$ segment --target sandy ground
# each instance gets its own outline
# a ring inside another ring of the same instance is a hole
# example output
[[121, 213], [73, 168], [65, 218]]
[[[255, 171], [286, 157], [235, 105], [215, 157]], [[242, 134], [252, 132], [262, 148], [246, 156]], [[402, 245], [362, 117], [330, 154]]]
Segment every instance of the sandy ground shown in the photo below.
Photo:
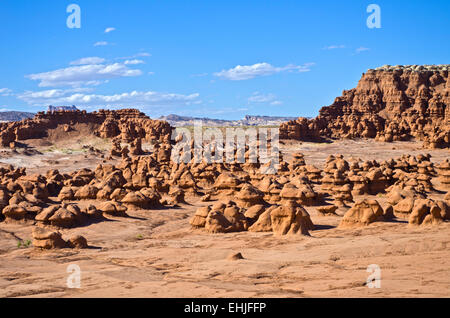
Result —
[[[0, 224], [0, 297], [450, 297], [450, 222], [435, 227], [409, 227], [405, 221], [379, 222], [364, 228], [352, 229], [337, 229], [341, 216], [319, 216], [314, 207], [306, 207], [317, 229], [311, 232], [311, 237], [275, 237], [270, 233], [253, 233], [249, 232], [213, 235], [190, 229], [189, 220], [199, 206], [206, 205], [193, 198], [188, 198], [189, 203], [176, 209], [129, 211], [130, 218], [111, 218], [107, 221], [61, 232], [64, 238], [77, 234], [85, 236], [92, 248], [85, 250], [70, 250], [42, 251], [32, 248], [18, 247], [17, 242], [31, 239], [32, 224]], [[387, 144], [368, 141], [341, 141], [331, 144], [317, 144], [289, 142], [282, 146], [287, 158], [295, 151], [304, 152], [307, 163], [322, 166], [327, 155], [334, 154], [380, 160], [398, 157], [404, 154], [431, 153], [433, 161], [439, 162], [450, 156], [449, 150], [424, 150], [415, 142]], [[43, 173], [56, 165], [45, 160], [57, 160], [62, 169], [94, 167], [104, 159], [97, 155], [88, 153], [45, 152], [38, 147], [41, 154], [31, 155], [0, 153], [0, 161], [27, 166], [29, 171]], [[67, 288], [67, 266], [77, 264], [81, 270], [81, 289]], [[366, 281], [369, 275], [366, 267], [375, 263], [381, 268], [381, 288], [367, 288]], [[227, 259], [229, 254], [241, 252], [245, 259], [233, 261]], [[383, 196], [375, 198], [384, 204]], [[345, 214], [345, 209], [339, 209], [339, 215]]]

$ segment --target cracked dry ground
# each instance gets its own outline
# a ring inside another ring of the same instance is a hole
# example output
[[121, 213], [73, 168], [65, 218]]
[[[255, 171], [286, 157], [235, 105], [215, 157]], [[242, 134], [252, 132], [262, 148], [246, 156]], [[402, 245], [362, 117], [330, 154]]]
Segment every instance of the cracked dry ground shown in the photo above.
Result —
[[[88, 238], [91, 249], [42, 251], [32, 248], [18, 248], [17, 241], [31, 239], [32, 225], [0, 223], [0, 297], [433, 297], [448, 297], [450, 288], [450, 222], [432, 227], [408, 227], [407, 222], [377, 222], [367, 227], [354, 229], [337, 229], [341, 216], [320, 216], [314, 207], [306, 207], [317, 229], [310, 232], [312, 237], [275, 237], [270, 233], [258, 233], [246, 232], [214, 235], [191, 229], [189, 223], [197, 208], [206, 204], [187, 197], [189, 204], [173, 209], [128, 211], [130, 218], [111, 218], [107, 221], [79, 228], [61, 231], [64, 237], [80, 234]], [[310, 148], [317, 164], [331, 152], [336, 153], [336, 146], [345, 155], [346, 144], [323, 146], [319, 155], [312, 145], [305, 144], [292, 146], [297, 151], [303, 151], [308, 162]], [[67, 289], [67, 266], [76, 263], [82, 270], [81, 289]], [[369, 274], [366, 270], [371, 263], [381, 267], [381, 289], [369, 289], [365, 284]], [[240, 251], [245, 259], [233, 261], [226, 259], [229, 255]], [[449, 153], [436, 151], [432, 154], [439, 161]], [[381, 152], [381, 143], [378, 150], [367, 145], [367, 157], [371, 157], [370, 151]], [[358, 147], [358, 156], [364, 158], [364, 148]], [[398, 154], [386, 153], [386, 157], [394, 157]], [[346, 211], [340, 209], [337, 214], [341, 215]], [[352, 142], [348, 148], [356, 149]], [[407, 148], [410, 153], [416, 150]]]

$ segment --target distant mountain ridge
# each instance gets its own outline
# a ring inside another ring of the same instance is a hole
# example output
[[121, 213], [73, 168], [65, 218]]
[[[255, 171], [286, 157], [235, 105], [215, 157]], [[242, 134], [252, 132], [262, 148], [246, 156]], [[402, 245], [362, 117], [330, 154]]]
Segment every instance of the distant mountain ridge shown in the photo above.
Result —
[[36, 115], [33, 113], [28, 112], [12, 111], [3, 111], [5, 112], [0, 112], [0, 121], [5, 122], [20, 121], [24, 119], [32, 118]]
[[[297, 119], [297, 117], [288, 117], [266, 116], [246, 115], [243, 119], [237, 120], [227, 120], [219, 119], [184, 116], [173, 114], [165, 116], [160, 116], [159, 120], [167, 121], [172, 127], [178, 127], [193, 126], [196, 121], [202, 121], [203, 126], [215, 127], [228, 126], [232, 127], [247, 126], [279, 126], [281, 123]], [[15, 111], [9, 111], [5, 112], [0, 112], [0, 122], [7, 122], [20, 121], [24, 119], [33, 118], [36, 113]], [[78, 109], [74, 106], [49, 106], [47, 111], [51, 112], [60, 111], [77, 111]]]
[[203, 126], [210, 126], [214, 127], [225, 126], [277, 126], [284, 122], [297, 119], [297, 117], [286, 117], [266, 116], [262, 116], [246, 115], [243, 119], [237, 120], [229, 120], [206, 118], [194, 117], [186, 116], [182, 116], [171, 114], [166, 116], [162, 116], [157, 119], [167, 121], [171, 126], [176, 127], [193, 126], [196, 121], [202, 121]]
[[56, 111], [78, 111], [79, 109], [75, 106], [54, 106], [50, 105], [47, 110], [51, 112]]

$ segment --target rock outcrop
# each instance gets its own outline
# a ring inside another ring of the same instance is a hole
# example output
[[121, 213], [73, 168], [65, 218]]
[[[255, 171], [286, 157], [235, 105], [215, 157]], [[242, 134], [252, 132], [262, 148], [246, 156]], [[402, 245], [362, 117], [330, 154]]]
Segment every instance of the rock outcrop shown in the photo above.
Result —
[[85, 111], [68, 111], [64, 110], [58, 111], [40, 112], [32, 119], [26, 119], [19, 122], [4, 123], [0, 123], [0, 146], [8, 147], [12, 142], [40, 138], [45, 138], [48, 134], [48, 130], [62, 126], [65, 133], [70, 131], [72, 127], [78, 124], [89, 124], [92, 128], [95, 135], [102, 138], [118, 138], [126, 142], [134, 142], [133, 153], [137, 154], [141, 153], [140, 145], [138, 140], [143, 139], [147, 141], [169, 141], [171, 136], [172, 128], [167, 122], [151, 119], [143, 113], [135, 109], [123, 109], [121, 110], [100, 110], [96, 112], [89, 113]]
[[362, 200], [364, 201], [357, 202], [344, 216], [339, 225], [339, 228], [355, 227], [362, 226], [366, 226], [378, 220], [383, 220], [383, 210], [379, 203], [375, 200]]
[[302, 118], [282, 124], [280, 128], [280, 138], [310, 141], [316, 141], [326, 138], [332, 139], [353, 138], [374, 138], [379, 141], [387, 142], [408, 140], [415, 138], [423, 141], [426, 148], [450, 148], [450, 65], [415, 66], [387, 66], [369, 70], [363, 75], [356, 88], [344, 91], [342, 96], [337, 98], [332, 105], [321, 109], [318, 117], [311, 119]]

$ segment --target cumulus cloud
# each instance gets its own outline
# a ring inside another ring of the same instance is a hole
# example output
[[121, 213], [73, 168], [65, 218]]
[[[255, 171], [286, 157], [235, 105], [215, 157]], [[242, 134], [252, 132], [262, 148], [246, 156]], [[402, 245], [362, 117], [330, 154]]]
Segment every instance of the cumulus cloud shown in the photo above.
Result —
[[116, 30], [114, 27], [110, 27], [106, 28], [104, 32], [107, 33], [108, 33], [112, 32]]
[[95, 43], [94, 42], [94, 47], [103, 46], [107, 46], [109, 43], [105, 41], [99, 41]]
[[5, 96], [3, 97], [11, 96], [12, 94], [12, 90], [8, 88], [0, 88], [0, 96]]
[[109, 79], [124, 77], [132, 77], [142, 75], [142, 70], [128, 68], [125, 64], [119, 63], [114, 63], [112, 64], [92, 64], [69, 67], [48, 72], [27, 75], [26, 78], [33, 80], [39, 81], [39, 87], [46, 87], [71, 86], [92, 85], [98, 85]]
[[86, 57], [77, 60], [70, 63], [70, 65], [87, 65], [96, 64], [100, 64], [105, 62], [105, 60], [104, 58], [96, 57]]
[[346, 46], [344, 45], [329, 45], [331, 46], [327, 46], [322, 49], [326, 50], [342, 49], [346, 48]]
[[271, 105], [281, 105], [282, 103], [281, 101], [277, 100], [277, 99], [276, 95], [269, 93], [271, 94], [263, 94], [259, 92], [255, 92], [248, 98], [248, 102], [251, 103], [268, 103]]
[[288, 71], [291, 72], [295, 71], [300, 72], [306, 72], [310, 71], [310, 66], [314, 65], [314, 63], [310, 63], [302, 65], [298, 65], [290, 64], [286, 66], [282, 67], [276, 67], [268, 63], [256, 63], [258, 64], [243, 66], [239, 65], [233, 68], [219, 72], [214, 73], [214, 75], [223, 79], [236, 81], [252, 79], [256, 77], [272, 75], [274, 74]]
[[39, 91], [35, 92], [29, 91], [19, 95], [18, 98], [34, 106], [43, 106], [51, 104], [58, 104], [62, 105], [67, 104], [85, 106], [110, 106], [131, 107], [140, 106], [138, 107], [153, 106], [163, 106], [174, 105], [179, 106], [197, 104], [201, 102], [198, 93], [187, 95], [171, 93], [165, 93], [150, 91], [135, 91], [112, 95], [92, 94], [83, 92], [84, 89], [79, 89], [78, 91], [72, 90], [52, 89], [54, 90]]

